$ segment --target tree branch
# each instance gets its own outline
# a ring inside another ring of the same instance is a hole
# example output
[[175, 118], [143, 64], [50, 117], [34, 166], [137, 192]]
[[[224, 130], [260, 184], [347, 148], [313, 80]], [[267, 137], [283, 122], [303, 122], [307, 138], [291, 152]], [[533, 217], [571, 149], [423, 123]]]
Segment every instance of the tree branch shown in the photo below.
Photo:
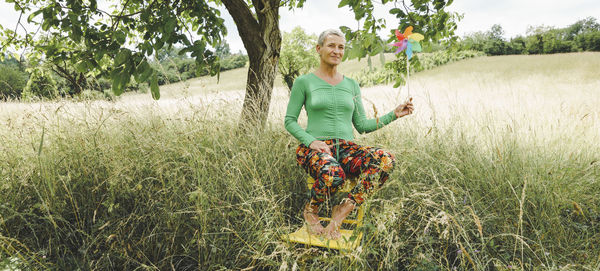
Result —
[[261, 38], [259, 23], [255, 18], [245, 1], [241, 0], [222, 0], [222, 2], [236, 23], [239, 34], [249, 55], [256, 53], [256, 47], [264, 46], [264, 42]]

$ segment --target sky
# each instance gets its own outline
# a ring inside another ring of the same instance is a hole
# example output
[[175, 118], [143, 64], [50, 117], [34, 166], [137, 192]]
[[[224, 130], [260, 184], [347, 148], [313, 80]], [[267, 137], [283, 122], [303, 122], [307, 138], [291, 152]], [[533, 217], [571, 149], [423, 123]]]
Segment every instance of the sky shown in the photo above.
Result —
[[[581, 19], [592, 16], [600, 21], [600, 0], [462, 0], [455, 0], [447, 9], [465, 15], [458, 25], [457, 35], [461, 36], [478, 31], [488, 31], [494, 23], [501, 25], [505, 32], [505, 37], [509, 38], [519, 35], [525, 35], [528, 26], [542, 26], [565, 27]], [[280, 31], [289, 32], [296, 26], [300, 26], [308, 33], [318, 34], [326, 29], [347, 26], [353, 29], [357, 28], [358, 24], [349, 8], [337, 8], [339, 0], [307, 0], [303, 8], [290, 11], [286, 8], [280, 8]], [[228, 31], [226, 39], [230, 46], [232, 52], [245, 51], [241, 40], [237, 32], [235, 24], [224, 8], [222, 14], [225, 20]], [[0, 24], [7, 28], [14, 29], [18, 16], [12, 5], [0, 0]], [[376, 8], [376, 16], [385, 19], [390, 30], [397, 26], [398, 20], [386, 12], [394, 5], [383, 6], [379, 4]]]

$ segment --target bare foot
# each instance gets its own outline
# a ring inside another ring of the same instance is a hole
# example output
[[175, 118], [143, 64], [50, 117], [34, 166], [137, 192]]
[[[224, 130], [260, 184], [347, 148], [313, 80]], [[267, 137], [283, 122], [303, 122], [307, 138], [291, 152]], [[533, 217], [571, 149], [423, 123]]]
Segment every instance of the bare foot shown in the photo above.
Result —
[[340, 238], [341, 237], [340, 228], [340, 224], [338, 224], [334, 221], [333, 220], [326, 226], [328, 227], [324, 228], [324, 235], [329, 239], [335, 240]]
[[338, 239], [341, 237], [340, 228], [342, 222], [352, 211], [355, 207], [355, 203], [351, 200], [344, 200], [341, 204], [333, 207], [332, 219], [331, 221], [324, 230], [324, 235], [330, 239]]
[[318, 209], [314, 210], [312, 210], [316, 208], [310, 208], [312, 207], [308, 204], [307, 204], [304, 209], [303, 214], [305, 220], [307, 224], [309, 234], [316, 235], [322, 235], [324, 230], [324, 228], [320, 223], [318, 215]]

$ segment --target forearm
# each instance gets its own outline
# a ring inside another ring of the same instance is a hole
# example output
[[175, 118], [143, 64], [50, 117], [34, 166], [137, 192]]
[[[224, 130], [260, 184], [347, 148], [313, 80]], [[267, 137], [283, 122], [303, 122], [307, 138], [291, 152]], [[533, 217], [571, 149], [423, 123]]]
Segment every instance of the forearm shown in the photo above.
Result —
[[357, 118], [357, 119], [354, 123], [356, 130], [360, 133], [368, 133], [379, 129], [387, 125], [397, 119], [396, 114], [392, 111], [378, 118], [368, 119], [364, 115]]

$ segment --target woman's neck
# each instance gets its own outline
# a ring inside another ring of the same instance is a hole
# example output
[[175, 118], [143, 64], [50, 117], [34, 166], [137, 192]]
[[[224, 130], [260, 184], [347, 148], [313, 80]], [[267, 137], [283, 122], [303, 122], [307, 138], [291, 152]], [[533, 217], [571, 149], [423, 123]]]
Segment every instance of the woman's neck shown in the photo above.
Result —
[[337, 67], [337, 65], [330, 65], [322, 63], [317, 71], [318, 74], [325, 77], [334, 78], [338, 76]]

